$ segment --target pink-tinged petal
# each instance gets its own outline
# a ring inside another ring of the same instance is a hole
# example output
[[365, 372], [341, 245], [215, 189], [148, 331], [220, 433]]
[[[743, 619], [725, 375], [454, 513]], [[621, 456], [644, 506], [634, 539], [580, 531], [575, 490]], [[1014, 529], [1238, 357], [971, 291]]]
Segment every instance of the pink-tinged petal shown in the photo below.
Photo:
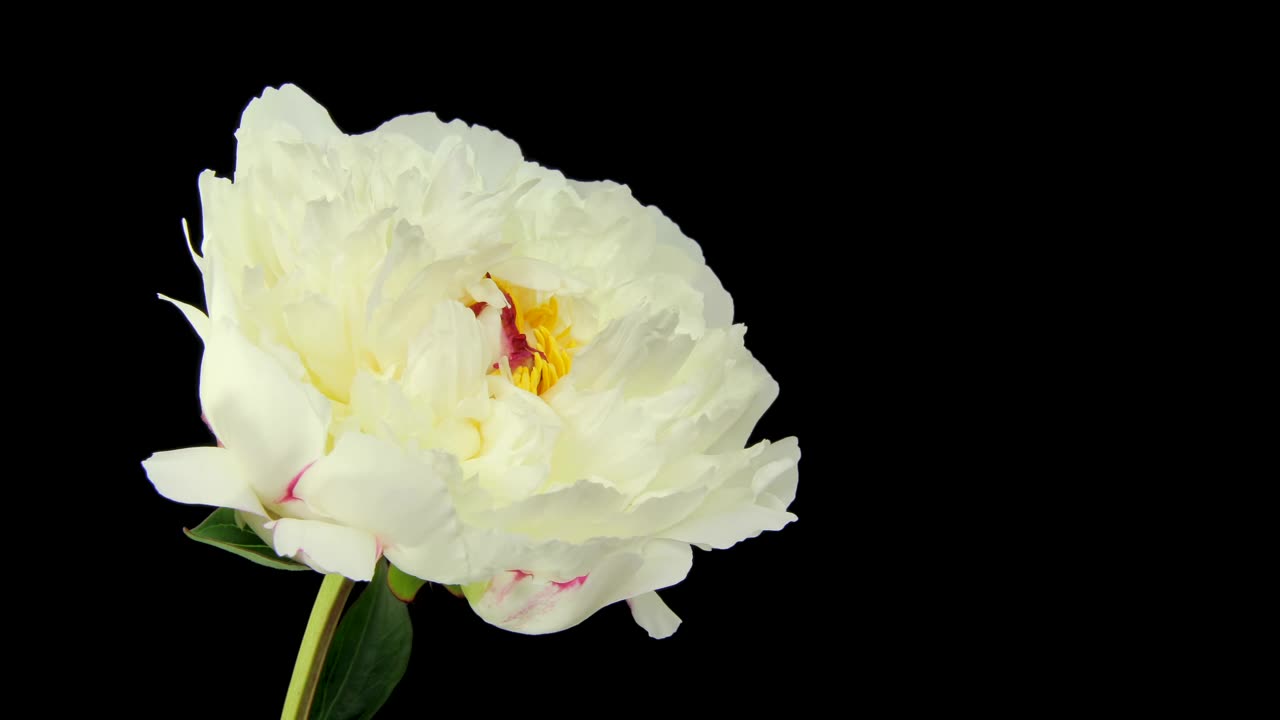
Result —
[[208, 338], [201, 370], [200, 396], [204, 413], [215, 434], [241, 463], [258, 496], [274, 500], [283, 496], [292, 480], [302, 468], [324, 454], [327, 431], [329, 401], [294, 377], [272, 356], [252, 344], [230, 322], [214, 323]]
[[652, 638], [661, 639], [668, 637], [673, 634], [682, 622], [680, 618], [673, 612], [669, 608], [656, 592], [648, 592], [627, 600], [628, 605], [637, 624], [644, 628]]
[[498, 574], [486, 583], [463, 588], [475, 612], [488, 622], [506, 629], [527, 634], [541, 634], [560, 631], [578, 624], [604, 606], [679, 582], [686, 576], [692, 561], [688, 544], [658, 540], [648, 542], [639, 547], [607, 556], [588, 573], [565, 580], [514, 570]]
[[224, 448], [197, 447], [156, 453], [143, 462], [147, 475], [159, 493], [170, 499], [178, 502], [231, 508], [265, 517], [265, 512], [258, 498], [250, 487], [241, 467], [232, 454]]
[[302, 477], [315, 462], [313, 461], [302, 468], [292, 479], [288, 485], [284, 493], [276, 502], [281, 504], [301, 500], [295, 493], [296, 488]]
[[353, 580], [360, 581], [371, 581], [378, 556], [377, 540], [371, 533], [322, 521], [283, 518], [266, 524], [265, 528], [272, 531], [273, 547], [279, 555], [297, 558], [322, 573], [339, 573]]
[[308, 508], [343, 524], [361, 529], [377, 536], [389, 546], [414, 546], [429, 542], [456, 551], [461, 561], [452, 503], [448, 490], [448, 482], [460, 477], [461, 470], [455, 456], [437, 451], [410, 451], [386, 440], [357, 432], [347, 432], [339, 438], [332, 452], [308, 468], [290, 489], [289, 497], [301, 498]]
[[[210, 433], [213, 433], [213, 428], [209, 423], [206, 416], [202, 412], [201, 416], [201, 420], [206, 426], [209, 429]], [[216, 439], [216, 433], [214, 437], [216, 441], [217, 447], [221, 448], [225, 447], [221, 440]]]
[[583, 575], [566, 582], [551, 581], [551, 584], [559, 591], [571, 590], [581, 586], [586, 582], [588, 575]]

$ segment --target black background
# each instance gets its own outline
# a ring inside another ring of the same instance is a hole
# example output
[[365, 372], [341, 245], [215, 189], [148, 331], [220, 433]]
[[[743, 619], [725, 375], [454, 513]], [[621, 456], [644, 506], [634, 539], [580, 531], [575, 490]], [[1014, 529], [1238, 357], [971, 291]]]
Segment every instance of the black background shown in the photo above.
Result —
[[884, 546], [861, 531], [867, 510], [856, 502], [859, 459], [870, 439], [853, 422], [873, 380], [857, 367], [876, 306], [858, 287], [873, 269], [858, 259], [867, 240], [867, 187], [858, 181], [860, 157], [876, 140], [859, 133], [854, 88], [798, 81], [790, 74], [704, 71], [682, 78], [627, 75], [606, 81], [566, 74], [534, 80], [424, 72], [390, 81], [322, 74], [209, 73], [176, 81], [104, 83], [91, 104], [112, 120], [92, 145], [91, 161], [66, 180], [92, 198], [74, 218], [91, 215], [89, 306], [70, 341], [86, 351], [67, 370], [82, 393], [61, 412], [78, 418], [93, 439], [92, 463], [73, 448], [59, 460], [92, 473], [69, 501], [101, 529], [88, 540], [70, 540], [80, 578], [58, 594], [82, 651], [71, 653], [85, 683], [100, 682], [102, 707], [136, 717], [276, 717], [320, 576], [269, 570], [183, 537], [209, 510], [170, 502], [154, 492], [139, 463], [154, 451], [209, 444], [196, 393], [202, 345], [181, 316], [157, 292], [203, 306], [200, 278], [184, 244], [179, 219], [187, 218], [198, 243], [201, 216], [196, 181], [203, 168], [231, 175], [239, 113], [265, 87], [294, 82], [322, 104], [345, 133], [366, 132], [397, 115], [428, 110], [498, 130], [520, 144], [526, 158], [584, 180], [608, 179], [629, 185], [640, 203], [658, 206], [698, 243], [735, 302], [735, 321], [748, 325], [747, 345], [780, 384], [782, 394], [759, 424], [752, 440], [799, 436], [802, 453], [795, 523], [724, 551], [696, 552], [690, 576], [661, 595], [684, 622], [673, 638], [655, 642], [634, 624], [624, 604], [606, 608], [575, 628], [550, 636], [526, 637], [489, 626], [441, 588], [426, 588], [411, 608], [416, 639], [408, 673], [380, 718], [558, 709], [610, 712], [619, 707], [671, 711], [691, 697], [721, 711], [751, 709], [767, 697], [803, 710], [853, 681], [852, 653], [875, 620], [862, 613], [868, 557]]

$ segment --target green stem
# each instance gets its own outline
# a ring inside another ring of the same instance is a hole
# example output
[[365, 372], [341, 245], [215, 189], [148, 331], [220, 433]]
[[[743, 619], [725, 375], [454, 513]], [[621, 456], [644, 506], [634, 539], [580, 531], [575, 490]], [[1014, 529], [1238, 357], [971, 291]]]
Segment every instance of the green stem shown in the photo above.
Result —
[[307, 720], [325, 658], [347, 598], [355, 583], [339, 574], [327, 574], [324, 579], [316, 598], [300, 647], [281, 716], [282, 720]]

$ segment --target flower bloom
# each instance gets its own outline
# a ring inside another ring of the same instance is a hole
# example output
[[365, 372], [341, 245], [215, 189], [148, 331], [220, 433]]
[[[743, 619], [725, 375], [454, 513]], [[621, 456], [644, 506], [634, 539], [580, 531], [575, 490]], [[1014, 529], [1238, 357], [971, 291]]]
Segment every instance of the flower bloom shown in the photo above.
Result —
[[656, 638], [668, 636], [680, 622], [654, 591], [680, 582], [690, 570], [693, 546], [721, 549], [791, 522], [800, 452], [795, 438], [744, 447], [756, 422], [777, 395], [777, 385], [743, 345], [745, 328], [732, 322], [732, 302], [695, 244], [655, 208], [640, 205], [624, 185], [577, 182], [523, 159], [518, 145], [494, 131], [424, 114], [398, 117], [365, 135], [343, 135], [320, 105], [292, 85], [255, 98], [242, 115], [233, 181], [206, 171], [199, 180], [204, 216], [202, 252], [191, 254], [203, 275], [207, 312], [173, 299], [205, 343], [199, 389], [202, 409], [219, 446], [158, 452], [143, 464], [156, 489], [171, 500], [233, 508], [277, 553], [356, 580], [369, 580], [380, 555], [419, 579], [461, 585], [474, 610], [489, 623], [524, 633], [549, 633], [575, 625], [605, 605], [627, 599], [637, 622]]

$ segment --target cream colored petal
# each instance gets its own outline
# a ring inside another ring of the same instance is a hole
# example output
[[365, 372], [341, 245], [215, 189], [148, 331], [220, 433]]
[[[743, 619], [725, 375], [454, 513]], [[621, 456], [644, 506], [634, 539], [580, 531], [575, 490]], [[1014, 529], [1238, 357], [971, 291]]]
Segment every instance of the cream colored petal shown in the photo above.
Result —
[[195, 250], [191, 237], [187, 221], [184, 217], [182, 220], [182, 228], [185, 240], [186, 240], [190, 254], [194, 263], [203, 273], [205, 268], [205, 261]]
[[205, 415], [216, 436], [240, 461], [255, 491], [268, 503], [277, 502], [285, 496], [290, 483], [305, 467], [322, 456], [325, 448], [328, 402], [311, 388], [290, 376], [276, 360], [252, 344], [230, 323], [214, 324], [207, 342], [201, 370], [200, 396]]
[[682, 621], [665, 603], [656, 592], [647, 592], [627, 600], [629, 606], [636, 623], [646, 630], [653, 639], [663, 639], [672, 635], [678, 628]]
[[329, 397], [344, 403], [349, 401], [352, 383], [356, 372], [356, 359], [347, 325], [340, 309], [330, 300], [321, 296], [313, 296], [284, 308], [283, 319], [293, 347], [303, 360], [316, 387]]
[[383, 124], [370, 135], [399, 134], [410, 138], [432, 154], [438, 151], [442, 142], [449, 137], [460, 137], [473, 154], [473, 161], [485, 184], [485, 188], [491, 190], [501, 185], [523, 158], [518, 145], [499, 133], [479, 125], [471, 126], [457, 119], [448, 123], [442, 122], [435, 113], [427, 113], [400, 116]]
[[314, 510], [343, 524], [362, 529], [374, 534], [384, 546], [400, 545], [413, 546], [433, 541], [443, 545], [457, 542], [457, 532], [447, 483], [455, 481], [461, 470], [453, 455], [437, 451], [414, 452], [406, 450], [389, 441], [359, 433], [347, 433], [339, 438], [333, 451], [308, 469], [295, 487], [294, 494]]
[[677, 225], [656, 208], [650, 206], [648, 209], [657, 229], [657, 238], [659, 243], [678, 250], [682, 252], [693, 261], [693, 271], [688, 279], [693, 287], [702, 294], [707, 328], [729, 327], [733, 322], [734, 308], [732, 298], [716, 275], [706, 263], [700, 246], [683, 234]]
[[677, 583], [687, 575], [692, 559], [688, 544], [663, 541], [650, 541], [639, 547], [609, 555], [587, 573], [577, 577], [558, 577], [526, 572], [521, 567], [499, 574], [486, 583], [464, 586], [464, 592], [476, 613], [491, 624], [524, 634], [541, 634], [560, 631], [578, 624], [604, 606]]
[[194, 447], [180, 450], [157, 452], [142, 463], [149, 478], [160, 494], [176, 502], [232, 508], [265, 517], [266, 513], [250, 486], [241, 466], [228, 449], [215, 447]]
[[[243, 143], [245, 133], [269, 133], [280, 138], [311, 143], [320, 143], [332, 138], [342, 136], [341, 132], [333, 122], [327, 110], [294, 84], [286, 84], [278, 89], [267, 87], [261, 96], [251, 101], [242, 114], [237, 137]], [[244, 168], [243, 155], [237, 154], [237, 170]]]
[[159, 298], [172, 304], [180, 310], [196, 332], [203, 341], [206, 339], [210, 331], [210, 323], [209, 319], [202, 311], [195, 307], [184, 302], [176, 300], [162, 294], [158, 294]]
[[718, 549], [728, 548], [740, 541], [757, 536], [763, 531], [776, 531], [797, 518], [786, 509], [794, 499], [798, 480], [799, 447], [795, 438], [788, 439], [769, 445], [746, 466], [708, 494], [700, 507], [682, 521], [662, 532], [661, 536]]
[[757, 423], [779, 395], [779, 385], [758, 361], [746, 354], [741, 361], [749, 367], [757, 386], [755, 391], [734, 422], [713, 442], [707, 447], [706, 452], [713, 453], [726, 452], [740, 448], [745, 445]]
[[488, 370], [480, 326], [473, 312], [457, 301], [444, 301], [432, 307], [429, 319], [409, 349], [410, 357], [404, 380], [405, 391], [412, 397], [424, 397], [438, 417], [445, 418], [468, 414], [469, 408], [462, 403], [488, 400], [486, 377]]
[[266, 528], [272, 532], [274, 549], [279, 555], [298, 559], [322, 573], [338, 573], [355, 581], [368, 581], [372, 579], [378, 555], [377, 541], [372, 534], [364, 531], [322, 521], [285, 518], [266, 524]]

